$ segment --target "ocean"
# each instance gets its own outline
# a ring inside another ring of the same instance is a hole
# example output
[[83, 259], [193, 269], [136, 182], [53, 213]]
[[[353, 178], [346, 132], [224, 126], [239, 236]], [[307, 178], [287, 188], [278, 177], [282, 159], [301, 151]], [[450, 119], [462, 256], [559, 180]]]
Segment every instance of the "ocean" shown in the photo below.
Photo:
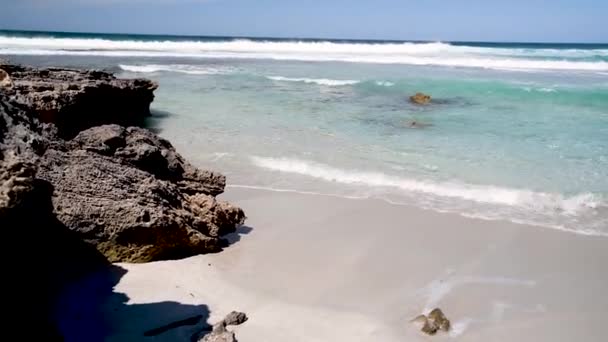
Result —
[[[90, 67], [109, 70], [121, 77], [144, 77], [159, 81], [150, 126], [172, 142], [181, 153], [198, 166], [226, 173], [229, 185], [287, 191], [318, 193], [351, 198], [370, 198], [490, 220], [506, 220], [587, 235], [608, 236], [608, 44], [559, 44], [390, 41], [117, 35], [0, 31], [0, 56], [15, 62], [44, 66]], [[412, 105], [407, 98], [418, 91], [432, 95], [433, 103], [427, 106]]]

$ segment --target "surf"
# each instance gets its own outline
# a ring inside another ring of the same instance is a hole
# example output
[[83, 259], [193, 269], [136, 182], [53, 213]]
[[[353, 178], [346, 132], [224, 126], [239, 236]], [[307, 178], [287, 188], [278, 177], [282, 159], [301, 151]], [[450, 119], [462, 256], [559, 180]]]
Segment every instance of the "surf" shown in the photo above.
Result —
[[135, 73], [148, 73], [167, 72], [171, 72], [195, 75], [223, 75], [235, 72], [234, 68], [224, 67], [211, 67], [207, 66], [185, 65], [177, 64], [173, 65], [165, 64], [167, 65], [157, 64], [131, 65], [120, 64], [119, 67], [121, 70]]
[[[563, 194], [555, 193], [539, 192], [531, 190], [488, 185], [467, 184], [455, 181], [447, 182], [409, 178], [380, 172], [343, 169], [320, 163], [292, 158], [278, 158], [254, 156], [249, 158], [254, 166], [264, 169], [310, 177], [323, 181], [376, 189], [381, 188], [398, 190], [421, 201], [420, 195], [429, 196], [427, 203], [437, 204], [441, 199], [455, 200], [462, 203], [469, 202], [480, 204], [488, 208], [497, 207], [504, 217], [498, 217], [493, 213], [474, 212], [476, 213], [463, 212], [464, 216], [491, 219], [502, 219], [537, 225], [547, 225], [546, 217], [556, 217], [568, 220], [589, 215], [593, 216], [597, 210], [608, 208], [608, 205], [601, 196], [590, 193], [581, 193], [568, 196]], [[593, 229], [575, 228], [549, 223], [549, 227], [585, 235], [608, 236], [608, 232], [598, 231]], [[525, 218], [509, 217], [505, 216], [512, 213], [517, 215], [544, 216], [541, 220], [528, 220]], [[453, 208], [464, 207], [460, 204], [449, 206]], [[395, 201], [388, 201], [395, 204], [403, 204]]]
[[338, 86], [353, 85], [361, 82], [357, 80], [340, 80], [321, 78], [317, 79], [313, 78], [294, 78], [279, 76], [267, 76], [266, 78], [270, 80], [281, 82], [297, 82], [301, 83], [314, 84], [326, 86]]
[[96, 38], [16, 37], [0, 34], [0, 54], [31, 55], [63, 55], [124, 57], [229, 58], [252, 59], [287, 60], [317, 62], [337, 62], [383, 64], [426, 65], [433, 66], [498, 69], [503, 70], [551, 70], [608, 72], [608, 49], [530, 49], [463, 46], [440, 42], [417, 43], [373, 42], [297, 41], [273, 41], [242, 39], [236, 39], [220, 41], [185, 40], [113, 40]]

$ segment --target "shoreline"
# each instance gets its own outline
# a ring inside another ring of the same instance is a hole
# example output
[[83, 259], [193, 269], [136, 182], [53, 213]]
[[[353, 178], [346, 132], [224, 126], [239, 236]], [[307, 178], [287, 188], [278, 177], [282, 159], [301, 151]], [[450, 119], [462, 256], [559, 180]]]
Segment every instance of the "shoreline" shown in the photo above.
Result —
[[393, 201], [385, 198], [379, 197], [361, 196], [325, 193], [313, 191], [306, 191], [250, 185], [234, 184], [227, 184], [225, 189], [241, 189], [259, 191], [265, 191], [281, 193], [288, 193], [313, 196], [326, 196], [334, 198], [350, 200], [362, 200], [379, 201], [388, 205], [402, 207], [439, 214], [455, 215], [464, 218], [482, 221], [520, 225], [540, 229], [546, 229], [570, 234], [601, 238], [608, 238], [608, 233], [605, 233], [590, 229], [574, 229], [562, 226], [548, 225], [537, 224], [520, 220], [510, 220], [503, 218], [494, 218], [486, 217], [480, 214], [471, 214], [435, 208], [429, 208], [407, 203]]
[[[134, 319], [126, 308], [146, 303], [175, 302], [184, 305], [207, 305], [210, 323], [216, 321], [233, 309], [247, 312], [251, 320], [235, 329], [242, 341], [325, 341], [332, 340], [365, 341], [419, 341], [451, 339], [469, 341], [603, 340], [602, 313], [608, 311], [608, 300], [601, 296], [608, 283], [603, 262], [608, 256], [604, 238], [577, 235], [505, 222], [485, 221], [387, 204], [379, 200], [353, 200], [330, 197], [228, 187], [222, 198], [242, 207], [249, 215], [247, 223], [228, 238], [233, 244], [221, 253], [195, 256], [187, 259], [139, 264], [116, 264], [127, 271], [114, 288], [115, 293], [102, 300], [101, 310], [112, 310], [112, 296], [128, 296], [128, 305], [107, 315], [112, 335], [110, 341], [137, 340], [143, 331], [185, 317], [178, 312], [167, 313], [151, 320]], [[449, 334], [441, 333], [434, 337], [423, 336], [409, 320], [435, 306], [441, 307], [454, 326]], [[158, 336], [155, 340], [168, 341], [188, 335], [195, 327], [182, 327]], [[63, 316], [67, 326], [75, 313], [69, 310]], [[87, 294], [87, 285], [79, 287]], [[63, 303], [71, 303], [68, 296]]]

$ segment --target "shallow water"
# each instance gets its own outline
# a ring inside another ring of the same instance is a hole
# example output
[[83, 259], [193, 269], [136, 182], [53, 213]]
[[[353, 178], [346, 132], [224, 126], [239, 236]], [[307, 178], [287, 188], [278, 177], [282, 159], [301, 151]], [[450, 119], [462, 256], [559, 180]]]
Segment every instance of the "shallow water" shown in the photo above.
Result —
[[[229, 177], [228, 184], [336, 194], [344, 196], [372, 197], [483, 218], [506, 219], [592, 235], [608, 235], [608, 46], [483, 46], [440, 43], [294, 42], [243, 40], [186, 42], [178, 39], [167, 42], [99, 37], [17, 38], [0, 34], [0, 52], [24, 63], [108, 68], [123, 77], [148, 77], [161, 83], [152, 109], [169, 115], [151, 119], [153, 123], [183, 154], [197, 164], [224, 172]], [[433, 95], [433, 104], [426, 106], [410, 105], [408, 96], [419, 91]], [[414, 120], [420, 128], [410, 127]]]

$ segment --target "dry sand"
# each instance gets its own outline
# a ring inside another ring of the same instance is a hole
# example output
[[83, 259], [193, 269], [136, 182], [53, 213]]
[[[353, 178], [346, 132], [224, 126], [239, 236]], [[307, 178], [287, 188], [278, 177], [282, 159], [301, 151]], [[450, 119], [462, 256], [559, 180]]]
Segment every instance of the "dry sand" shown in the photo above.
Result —
[[[503, 222], [484, 221], [389, 204], [378, 200], [359, 200], [284, 192], [231, 188], [223, 197], [243, 207], [248, 216], [247, 224], [229, 238], [235, 243], [219, 254], [198, 256], [182, 260], [135, 265], [121, 264], [110, 274], [99, 274], [75, 285], [62, 300], [59, 311], [69, 340], [144, 341], [186, 341], [200, 325], [176, 328], [152, 337], [144, 337], [144, 331], [198, 314], [211, 324], [233, 310], [245, 311], [251, 320], [236, 328], [238, 339], [243, 342], [386, 341], [607, 341], [608, 333], [604, 328], [608, 315], [608, 238], [583, 236], [549, 229]], [[432, 337], [423, 334], [408, 320], [435, 307], [441, 307], [454, 326], [449, 334], [440, 333]]]

